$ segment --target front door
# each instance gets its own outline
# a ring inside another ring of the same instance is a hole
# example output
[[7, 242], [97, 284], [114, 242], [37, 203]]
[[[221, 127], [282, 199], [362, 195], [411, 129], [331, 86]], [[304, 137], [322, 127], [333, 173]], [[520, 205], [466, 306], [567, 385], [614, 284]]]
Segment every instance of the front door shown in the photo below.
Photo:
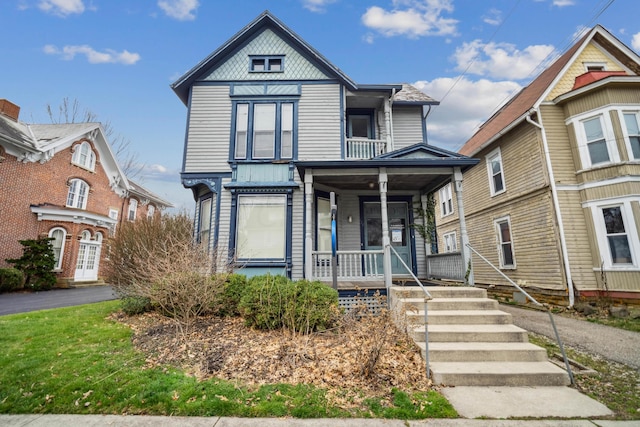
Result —
[[75, 274], [74, 276], [74, 280], [79, 281], [90, 281], [97, 280], [100, 256], [100, 242], [97, 243], [81, 240], [79, 248]]
[[[393, 247], [398, 253], [400, 257], [409, 268], [413, 268], [412, 264], [410, 236], [408, 202], [388, 202], [387, 207], [389, 227], [389, 239]], [[380, 202], [364, 202], [363, 205], [363, 234], [364, 240], [363, 245], [365, 250], [371, 250], [382, 249], [382, 223], [381, 206]], [[396, 255], [392, 252], [391, 260], [392, 270], [392, 274], [410, 274], [400, 261]], [[382, 257], [379, 257], [379, 271], [382, 271]]]

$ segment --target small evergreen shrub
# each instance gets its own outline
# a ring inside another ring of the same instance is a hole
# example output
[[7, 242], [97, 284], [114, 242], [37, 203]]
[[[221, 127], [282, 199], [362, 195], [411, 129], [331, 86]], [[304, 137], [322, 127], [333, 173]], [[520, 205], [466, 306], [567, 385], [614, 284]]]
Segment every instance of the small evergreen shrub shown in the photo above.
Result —
[[24, 277], [23, 273], [19, 270], [15, 268], [0, 268], [0, 293], [5, 292], [10, 292], [17, 289], [21, 288], [23, 285]]
[[246, 291], [248, 283], [246, 276], [239, 274], [230, 274], [224, 284], [222, 291], [215, 302], [216, 308], [217, 306], [216, 315], [223, 316], [235, 317], [240, 316], [239, 305], [242, 295]]
[[318, 330], [323, 330], [332, 326], [336, 318], [335, 314], [338, 312], [338, 292], [320, 282], [311, 282], [304, 280], [294, 282], [282, 276], [263, 275], [251, 278], [240, 300], [239, 310], [247, 325], [260, 329], [274, 329], [285, 328], [295, 333], [307, 333]]
[[22, 257], [15, 259], [7, 259], [6, 261], [12, 264], [24, 274], [24, 279], [25, 287], [35, 291], [51, 289], [57, 281], [55, 273], [53, 273], [55, 266], [54, 252], [51, 243], [53, 238], [45, 238], [25, 240], [18, 241], [23, 247], [23, 253]]
[[153, 308], [150, 299], [145, 297], [135, 296], [128, 296], [121, 299], [121, 303], [122, 311], [126, 314], [130, 316], [141, 314], [151, 311]]

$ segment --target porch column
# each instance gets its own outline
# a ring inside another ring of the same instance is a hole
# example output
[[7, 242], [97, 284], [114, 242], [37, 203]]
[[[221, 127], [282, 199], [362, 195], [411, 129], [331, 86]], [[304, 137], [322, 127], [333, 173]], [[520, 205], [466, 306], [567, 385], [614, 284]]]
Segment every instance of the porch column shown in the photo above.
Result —
[[390, 98], [384, 100], [384, 108], [385, 122], [386, 144], [386, 153], [393, 151], [394, 147], [392, 147], [391, 112], [391, 104], [392, 100]]
[[387, 205], [387, 187], [388, 179], [385, 167], [379, 169], [379, 186], [381, 206], [382, 236], [382, 241], [384, 253], [383, 254], [383, 270], [385, 286], [388, 290], [391, 286], [392, 278], [391, 257], [389, 233]]
[[305, 229], [304, 258], [304, 266], [305, 278], [308, 280], [312, 280], [312, 273], [313, 275], [312, 266], [313, 265], [312, 258], [312, 249], [313, 245], [312, 236], [312, 220], [313, 182], [313, 171], [309, 168], [305, 174], [304, 182], [305, 194], [305, 224], [304, 231]]
[[[428, 207], [428, 194], [422, 194], [421, 197], [421, 208], [423, 212], [426, 212]], [[424, 239], [425, 253], [427, 255], [431, 255], [431, 243], [427, 240], [429, 239]], [[427, 225], [427, 217], [423, 218], [423, 224], [426, 228]]]
[[[460, 228], [463, 263], [465, 274], [471, 260], [471, 252], [467, 245], [469, 244], [469, 240], [464, 212], [463, 195], [463, 185], [462, 187], [463, 176], [460, 167], [454, 167], [454, 177], [456, 196]], [[474, 286], [473, 268], [471, 270], [468, 279], [468, 283], [472, 286]]]

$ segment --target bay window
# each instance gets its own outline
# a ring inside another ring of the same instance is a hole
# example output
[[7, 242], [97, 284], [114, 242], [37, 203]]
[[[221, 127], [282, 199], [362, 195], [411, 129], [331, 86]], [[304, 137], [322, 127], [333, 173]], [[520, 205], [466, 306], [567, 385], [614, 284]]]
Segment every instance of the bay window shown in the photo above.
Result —
[[292, 159], [294, 155], [295, 137], [295, 103], [290, 101], [239, 101], [235, 103], [233, 125], [233, 160], [269, 160]]
[[238, 195], [237, 204], [236, 241], [236, 257], [241, 260], [255, 259], [279, 260], [284, 261], [286, 254], [287, 195]]
[[624, 123], [625, 139], [630, 160], [640, 160], [640, 112], [637, 111], [633, 112], [624, 112], [623, 115]]
[[590, 203], [596, 232], [596, 236], [602, 264], [601, 267], [607, 269], [636, 269], [640, 267], [638, 256], [640, 252], [640, 243], [633, 211], [632, 204], [638, 202], [637, 198], [630, 197], [616, 200], [605, 205]]

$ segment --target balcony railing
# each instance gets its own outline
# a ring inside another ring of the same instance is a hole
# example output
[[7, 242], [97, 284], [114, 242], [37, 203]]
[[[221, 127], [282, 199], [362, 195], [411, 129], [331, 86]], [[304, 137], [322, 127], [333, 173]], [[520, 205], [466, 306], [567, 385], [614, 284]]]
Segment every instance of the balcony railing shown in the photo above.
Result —
[[362, 138], [348, 138], [346, 141], [346, 151], [345, 149], [346, 160], [369, 159], [385, 153], [386, 151], [386, 140], [378, 140]]
[[463, 261], [462, 252], [448, 252], [450, 253], [435, 254], [427, 256], [427, 269], [429, 278], [447, 279], [456, 280], [464, 280], [466, 271]]
[[[356, 281], [379, 280], [384, 279], [382, 263], [384, 250], [372, 250], [370, 251], [337, 251], [337, 272], [338, 280]], [[312, 254], [312, 272], [314, 280], [332, 280], [331, 257], [331, 251], [314, 251]]]

